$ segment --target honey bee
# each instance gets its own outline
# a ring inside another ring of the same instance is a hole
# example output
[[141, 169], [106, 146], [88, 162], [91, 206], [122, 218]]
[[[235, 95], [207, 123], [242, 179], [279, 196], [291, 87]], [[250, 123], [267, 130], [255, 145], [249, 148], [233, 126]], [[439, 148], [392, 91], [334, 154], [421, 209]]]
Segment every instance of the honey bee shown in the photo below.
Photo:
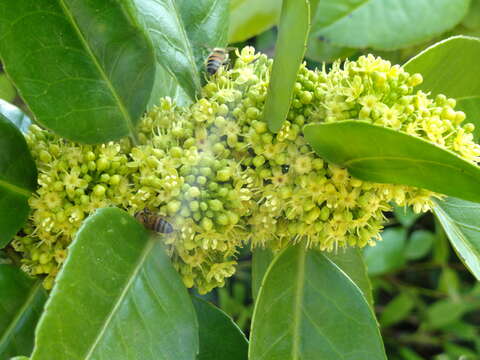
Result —
[[172, 233], [174, 230], [173, 226], [166, 220], [161, 216], [154, 214], [149, 210], [145, 208], [145, 209], [135, 213], [135, 218], [143, 225], [148, 229], [156, 232], [165, 234]]
[[228, 63], [229, 59], [229, 52], [233, 49], [229, 48], [213, 48], [207, 58], [206, 63], [206, 70], [210, 75], [214, 75], [218, 71], [220, 67]]

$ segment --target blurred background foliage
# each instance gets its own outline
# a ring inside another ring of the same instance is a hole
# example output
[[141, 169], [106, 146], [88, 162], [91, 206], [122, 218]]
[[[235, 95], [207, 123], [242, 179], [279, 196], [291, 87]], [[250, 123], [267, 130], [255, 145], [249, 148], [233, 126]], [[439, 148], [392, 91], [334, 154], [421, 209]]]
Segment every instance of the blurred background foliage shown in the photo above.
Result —
[[[418, 360], [423, 359], [446, 360], [480, 360], [480, 285], [466, 269], [450, 246], [442, 229], [431, 213], [418, 217], [410, 209], [398, 208], [392, 213], [388, 214], [382, 241], [375, 246], [364, 249], [364, 255], [373, 287], [376, 313], [381, 327], [389, 360]], [[318, 67], [338, 59], [354, 58], [367, 53], [378, 55], [395, 63], [402, 64], [428, 46], [454, 35], [480, 36], [480, 0], [320, 0], [312, 0], [312, 27], [305, 59], [309, 67]], [[229, 41], [234, 47], [252, 46], [273, 57], [277, 32], [276, 27], [281, 7], [281, 0], [231, 0], [231, 21]], [[203, 297], [216, 303], [233, 318], [247, 334], [253, 310], [251, 283], [251, 255], [247, 248], [239, 256], [239, 269], [227, 285]], [[14, 87], [5, 74], [0, 63], [0, 99], [17, 105], [28, 112]], [[480, 108], [480, 99], [474, 99], [473, 108]]]

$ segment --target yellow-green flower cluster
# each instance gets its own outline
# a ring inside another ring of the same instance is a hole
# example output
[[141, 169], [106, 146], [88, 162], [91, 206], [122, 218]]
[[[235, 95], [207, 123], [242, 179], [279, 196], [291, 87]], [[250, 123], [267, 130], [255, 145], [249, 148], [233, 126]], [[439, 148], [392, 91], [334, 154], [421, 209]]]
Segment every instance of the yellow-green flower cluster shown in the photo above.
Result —
[[302, 66], [298, 75], [291, 108], [286, 122], [277, 134], [271, 133], [261, 118], [269, 81], [271, 60], [248, 47], [241, 51], [233, 68], [220, 70], [204, 87], [201, 98], [189, 107], [178, 107], [167, 97], [145, 116], [139, 128], [140, 144], [132, 147], [127, 141], [94, 146], [71, 143], [33, 126], [28, 139], [39, 168], [39, 189], [30, 202], [33, 210], [30, 223], [13, 242], [15, 249], [23, 253], [24, 269], [33, 274], [47, 274], [47, 288], [66, 255], [66, 248], [84, 218], [97, 208], [114, 205], [133, 213], [146, 208], [167, 219], [174, 227], [173, 233], [162, 235], [175, 265], [187, 286], [196, 286], [200, 292], [208, 292], [234, 273], [236, 251], [247, 243], [276, 250], [303, 240], [313, 247], [330, 251], [340, 247], [372, 245], [378, 237], [384, 220], [383, 212], [390, 210], [392, 201], [401, 206], [412, 205], [417, 212], [429, 210], [434, 193], [405, 186], [369, 183], [352, 178], [347, 171], [318, 157], [304, 139], [302, 130], [305, 123], [359, 119], [398, 130], [426, 139], [456, 152], [473, 163], [479, 160], [480, 147], [472, 141], [472, 124], [461, 125], [466, 115], [454, 110], [455, 102], [440, 95], [433, 99], [413, 88], [423, 80], [419, 74], [410, 75], [400, 67], [373, 56], [361, 57], [358, 61], [335, 64], [330, 71], [309, 70]]

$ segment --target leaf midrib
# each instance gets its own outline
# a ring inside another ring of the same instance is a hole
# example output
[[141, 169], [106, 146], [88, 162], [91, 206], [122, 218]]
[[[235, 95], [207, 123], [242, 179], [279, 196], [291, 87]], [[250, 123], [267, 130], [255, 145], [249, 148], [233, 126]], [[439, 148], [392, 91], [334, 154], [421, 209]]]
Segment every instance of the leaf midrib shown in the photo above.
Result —
[[353, 166], [353, 164], [358, 163], [370, 161], [377, 161], [390, 160], [406, 162], [417, 163], [424, 163], [453, 169], [459, 171], [466, 171], [461, 167], [457, 167], [459, 166], [438, 162], [433, 160], [413, 159], [409, 157], [393, 156], [366, 156], [362, 157], [358, 157], [354, 159], [346, 161], [344, 164], [347, 167]]
[[15, 316], [10, 323], [6, 330], [0, 338], [0, 349], [2, 343], [6, 342], [6, 341], [14, 330], [26, 312], [30, 304], [37, 295], [38, 291], [42, 286], [42, 281], [37, 281], [35, 285], [31, 289], [28, 296], [23, 304]]
[[292, 354], [292, 360], [300, 359], [300, 351], [301, 329], [301, 314], [303, 307], [302, 303], [303, 301], [305, 285], [305, 269], [306, 247], [299, 243], [300, 248], [300, 252], [297, 266], [298, 270], [296, 280], [297, 287], [294, 296], [294, 302], [293, 333]]
[[93, 342], [88, 352], [85, 356], [84, 360], [89, 360], [94, 352], [96, 350], [97, 346], [107, 330], [108, 326], [111, 322], [114, 316], [119, 308], [123, 303], [123, 301], [132, 286], [138, 275], [147, 257], [150, 253], [154, 246], [154, 242], [152, 238], [149, 238], [146, 245], [143, 250], [142, 253], [134, 267], [131, 275], [128, 279], [123, 289], [116, 300], [112, 309], [106, 318], [104, 324], [102, 328]]
[[130, 134], [133, 135], [135, 130], [134, 123], [122, 100], [117, 93], [117, 92], [111, 83], [110, 78], [109, 78], [100, 64], [95, 54], [91, 50], [89, 45], [84, 36], [73, 17], [71, 12], [64, 0], [57, 0], [64, 13], [67, 18], [71, 24], [74, 30], [77, 34], [85, 50], [90, 56], [93, 63], [96, 67], [100, 75], [103, 79], [111, 93], [117, 103], [119, 109], [126, 122], [129, 129]]
[[0, 179], [0, 189], [2, 188], [10, 192], [13, 192], [28, 198], [32, 195], [32, 191], [23, 188], [5, 181], [5, 180]]

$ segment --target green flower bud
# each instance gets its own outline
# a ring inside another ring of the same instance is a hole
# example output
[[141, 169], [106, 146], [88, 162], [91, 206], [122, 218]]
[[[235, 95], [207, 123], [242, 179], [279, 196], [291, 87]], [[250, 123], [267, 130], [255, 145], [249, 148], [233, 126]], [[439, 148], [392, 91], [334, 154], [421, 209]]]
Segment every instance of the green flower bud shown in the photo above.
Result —
[[170, 216], [171, 216], [175, 214], [180, 210], [181, 206], [181, 202], [177, 200], [172, 200], [167, 203], [167, 211]]
[[201, 227], [206, 231], [211, 231], [213, 228], [213, 224], [212, 220], [206, 217], [204, 217], [201, 221]]
[[224, 169], [217, 171], [216, 178], [218, 181], [222, 181], [223, 182], [227, 181], [231, 178], [232, 174], [232, 172], [230, 168], [225, 168], [227, 169]]
[[188, 190], [188, 198], [195, 198], [200, 196], [201, 192], [199, 188], [194, 186]]
[[223, 204], [220, 200], [216, 199], [215, 199], [208, 201], [209, 210], [210, 209], [213, 211], [219, 211], [223, 209]]

